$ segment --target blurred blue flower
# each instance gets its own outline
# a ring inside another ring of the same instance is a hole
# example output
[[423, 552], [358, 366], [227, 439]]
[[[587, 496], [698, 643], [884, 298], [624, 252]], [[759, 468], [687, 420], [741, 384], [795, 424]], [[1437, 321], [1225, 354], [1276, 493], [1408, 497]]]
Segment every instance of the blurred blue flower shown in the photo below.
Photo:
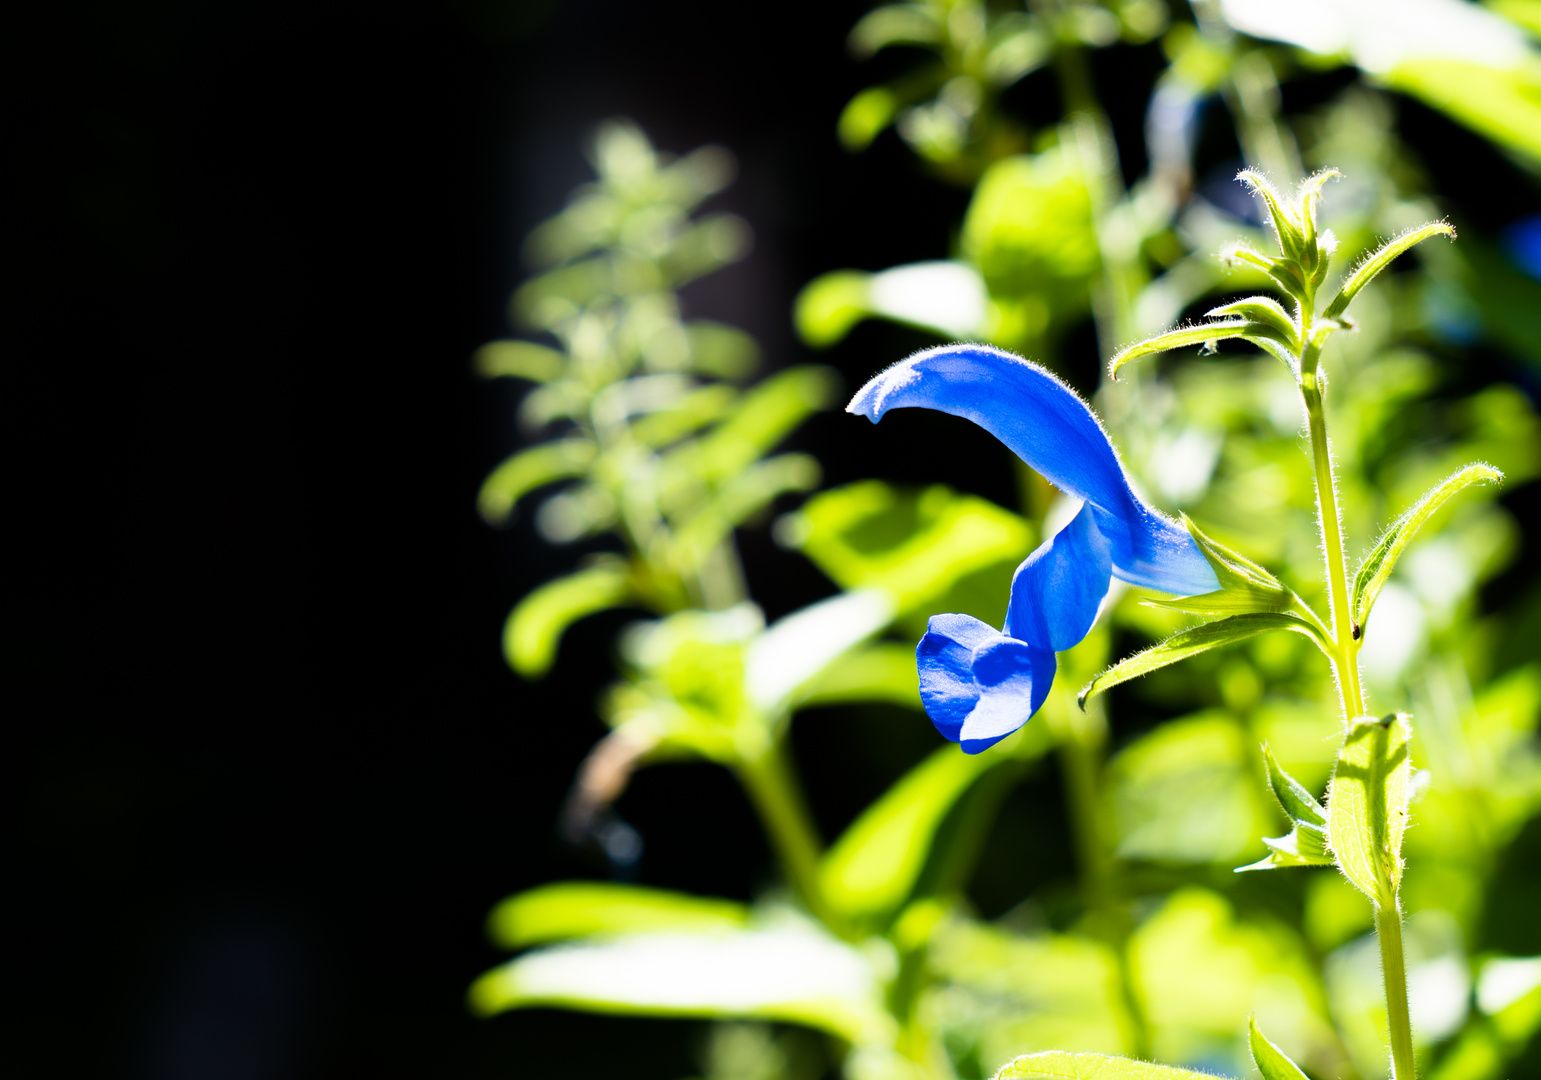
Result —
[[1088, 634], [1113, 577], [1172, 595], [1191, 595], [1219, 589], [1217, 577], [1185, 528], [1148, 506], [1135, 492], [1104, 429], [1085, 402], [1048, 370], [999, 349], [978, 345], [951, 345], [924, 351], [883, 371], [859, 390], [846, 410], [877, 422], [892, 408], [924, 407], [967, 418], [987, 430], [1063, 492], [1084, 503], [1071, 522], [1032, 553], [1016, 570], [1003, 632], [965, 614], [933, 615], [916, 651], [925, 708], [940, 733], [976, 754], [1020, 728], [1041, 706], [1056, 674], [1056, 653], [1073, 647]]

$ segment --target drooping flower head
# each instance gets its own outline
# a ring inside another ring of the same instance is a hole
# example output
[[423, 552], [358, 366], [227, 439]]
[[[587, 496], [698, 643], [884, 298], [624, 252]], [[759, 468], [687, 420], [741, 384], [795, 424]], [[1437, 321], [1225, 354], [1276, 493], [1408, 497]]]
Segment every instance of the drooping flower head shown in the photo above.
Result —
[[1018, 730], [1041, 706], [1056, 674], [1056, 653], [1073, 647], [1087, 635], [1113, 578], [1174, 595], [1191, 595], [1219, 589], [1217, 576], [1186, 529], [1146, 504], [1135, 492], [1105, 431], [1086, 403], [1047, 369], [1009, 353], [984, 345], [953, 345], [922, 351], [875, 376], [856, 393], [846, 410], [878, 422], [891, 408], [926, 407], [966, 418], [986, 429], [1056, 487], [1084, 504], [1069, 524], [1031, 553], [1015, 572], [1005, 624], [1000, 631], [964, 613], [933, 615], [917, 648], [922, 701], [940, 733], [976, 754]]

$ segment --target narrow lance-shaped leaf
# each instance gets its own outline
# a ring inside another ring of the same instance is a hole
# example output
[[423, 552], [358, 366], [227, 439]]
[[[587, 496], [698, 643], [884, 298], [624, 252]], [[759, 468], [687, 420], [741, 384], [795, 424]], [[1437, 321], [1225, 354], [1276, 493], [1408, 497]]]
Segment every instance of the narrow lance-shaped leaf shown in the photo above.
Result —
[[1463, 468], [1434, 487], [1391, 525], [1364, 560], [1355, 576], [1351, 608], [1356, 636], [1363, 629], [1379, 593], [1391, 574], [1398, 559], [1418, 530], [1442, 505], [1461, 490], [1473, 484], [1502, 481], [1503, 473], [1484, 463], [1474, 463]]
[[1281, 305], [1271, 297], [1254, 296], [1212, 309], [1206, 313], [1206, 317], [1213, 318], [1240, 317], [1271, 328], [1288, 347], [1295, 351], [1299, 349], [1299, 330], [1294, 321]]
[[564, 939], [659, 930], [721, 931], [741, 928], [748, 924], [749, 914], [746, 906], [731, 901], [618, 883], [578, 881], [552, 883], [512, 896], [499, 903], [488, 916], [487, 933], [494, 943], [511, 950]]
[[1343, 874], [1378, 906], [1392, 901], [1401, 879], [1402, 861], [1400, 856], [1409, 798], [1408, 785], [1411, 769], [1408, 750], [1409, 728], [1405, 714], [1392, 714], [1382, 719], [1366, 716], [1355, 719], [1340, 752], [1329, 790], [1328, 813], [1328, 842]]
[[526, 678], [542, 675], [551, 667], [561, 635], [570, 624], [588, 615], [621, 604], [630, 596], [628, 569], [620, 559], [612, 559], [542, 585], [523, 598], [511, 613], [505, 625], [503, 637], [504, 654], [511, 667]]
[[1306, 1075], [1282, 1050], [1263, 1035], [1257, 1025], [1255, 1016], [1249, 1019], [1249, 1048], [1254, 1062], [1264, 1080], [1309, 1080]]
[[473, 357], [473, 367], [477, 374], [485, 378], [512, 377], [538, 382], [547, 382], [560, 377], [566, 368], [566, 356], [554, 349], [526, 341], [507, 340], [491, 342], [481, 347]]
[[1400, 255], [1419, 243], [1436, 235], [1443, 235], [1453, 240], [1456, 235], [1455, 229], [1446, 222], [1432, 222], [1409, 230], [1391, 240], [1360, 262], [1350, 274], [1323, 314], [1328, 318], [1336, 318], [1342, 315], [1361, 290]]
[[1282, 769], [1266, 743], [1263, 748], [1270, 787], [1280, 805], [1292, 822], [1291, 832], [1283, 837], [1262, 839], [1270, 851], [1268, 856], [1258, 862], [1237, 868], [1237, 872], [1292, 867], [1333, 865], [1333, 859], [1327, 850], [1326, 839], [1327, 818], [1325, 812], [1308, 790]]
[[1299, 261], [1304, 250], [1306, 241], [1300, 223], [1296, 220], [1291, 208], [1263, 174], [1255, 170], [1247, 169], [1239, 173], [1236, 179], [1244, 184], [1256, 195], [1261, 198], [1268, 210], [1281, 251], [1285, 257]]
[[1073, 1053], [1058, 1051], [1047, 1051], [1023, 1055], [1005, 1064], [995, 1075], [993, 1080], [1215, 1080], [1211, 1074], [1156, 1064], [1145, 1061], [1094, 1053]]
[[1150, 355], [1196, 345], [1208, 346], [1223, 339], [1241, 337], [1260, 326], [1250, 319], [1234, 318], [1211, 323], [1178, 328], [1126, 347], [1113, 356], [1109, 364], [1109, 376], [1116, 380], [1118, 371], [1128, 362]]
[[1316, 638], [1317, 632], [1308, 622], [1294, 615], [1282, 613], [1248, 613], [1207, 623], [1178, 632], [1159, 644], [1115, 664], [1093, 678], [1080, 693], [1077, 703], [1083, 708], [1090, 698], [1122, 683], [1216, 647], [1247, 639], [1268, 631], [1289, 630]]
[[484, 482], [478, 494], [478, 509], [484, 519], [491, 524], [501, 524], [509, 519], [519, 498], [544, 484], [584, 475], [598, 453], [593, 442], [580, 438], [570, 438], [541, 444], [512, 455], [497, 466]]

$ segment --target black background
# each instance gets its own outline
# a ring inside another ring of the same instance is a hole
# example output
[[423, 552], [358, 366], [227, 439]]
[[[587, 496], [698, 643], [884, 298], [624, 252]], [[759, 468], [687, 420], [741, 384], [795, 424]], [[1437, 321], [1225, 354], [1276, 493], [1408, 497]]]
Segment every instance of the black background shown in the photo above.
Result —
[[[511, 389], [473, 381], [466, 357], [504, 326], [521, 237], [589, 174], [580, 149], [596, 121], [628, 114], [669, 151], [722, 141], [740, 158], [741, 179], [718, 203], [749, 218], [758, 240], [751, 259], [686, 291], [687, 310], [750, 329], [775, 367], [806, 359], [787, 318], [797, 287], [821, 271], [945, 256], [966, 196], [927, 177], [891, 135], [857, 158], [837, 147], [833, 120], [851, 94], [906, 57], [857, 65], [842, 44], [865, 2], [781, 6], [690, 3], [203, 3], [61, 3], [9, 23], [11, 228], [4, 404], [9, 442], [4, 666], [11, 746], [5, 755], [7, 1074], [19, 1077], [682, 1076], [699, 1026], [534, 1012], [476, 1022], [462, 1005], [468, 980], [500, 958], [481, 938], [484, 913], [502, 895], [548, 879], [601, 872], [554, 838], [555, 811], [578, 760], [602, 729], [592, 710], [621, 614], [581, 624], [543, 684], [520, 683], [498, 655], [499, 626], [513, 600], [572, 561], [536, 543], [526, 525], [494, 533], [473, 515], [477, 483], [514, 442]], [[767, 883], [768, 861], [748, 808], [728, 777], [707, 766], [668, 766], [642, 773], [622, 808], [647, 839], [642, 881], [745, 898]], [[800, 720], [796, 748], [829, 834], [936, 739], [916, 713], [829, 713]], [[950, 482], [1011, 503], [1012, 478], [999, 452], [953, 427], [947, 456], [923, 438], [927, 418], [875, 431], [840, 415], [817, 418], [798, 438], [823, 457], [831, 484], [870, 475]], [[1404, 102], [1403, 124], [1419, 147], [1453, 144], [1483, 175], [1433, 168], [1458, 213], [1491, 232], [1534, 206], [1534, 188], [1490, 149], [1434, 114]], [[1007, 806], [1010, 862], [1052, 879], [1068, 865], [1052, 775]], [[759, 531], [742, 538], [752, 582], [772, 618], [831, 588]], [[1098, 73], [1126, 149], [1137, 154], [1141, 105], [1161, 58], [1153, 47], [1099, 55]], [[832, 356], [851, 384], [925, 341], [895, 328], [864, 326]], [[1034, 76], [1012, 92], [1016, 109], [1044, 121], [1060, 112], [1051, 78]], [[1030, 885], [1016, 871], [975, 886], [986, 912], [998, 911]], [[1326, 75], [1290, 92], [1307, 104], [1343, 85]], [[1091, 339], [1070, 353], [1073, 377], [1093, 379]], [[1223, 134], [1203, 146], [1218, 167], [1236, 154]], [[1477, 380], [1504, 376], [1501, 360], [1477, 353]], [[1511, 505], [1533, 521], [1534, 485]]]

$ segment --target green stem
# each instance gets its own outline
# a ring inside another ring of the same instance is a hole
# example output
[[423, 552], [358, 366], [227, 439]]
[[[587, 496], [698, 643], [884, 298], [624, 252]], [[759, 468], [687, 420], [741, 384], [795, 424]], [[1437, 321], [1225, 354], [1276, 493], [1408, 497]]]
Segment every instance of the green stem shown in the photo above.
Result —
[[[1353, 623], [1330, 447], [1327, 435], [1318, 362], [1320, 346], [1311, 333], [1311, 301], [1308, 297], [1301, 307], [1303, 337], [1308, 343], [1300, 358], [1300, 387], [1307, 413], [1323, 547], [1326, 564], [1334, 638], [1332, 652], [1345, 723], [1365, 713], [1365, 702], [1357, 661], [1359, 644]], [[1376, 901], [1376, 926], [1381, 955], [1392, 1056], [1394, 1080], [1415, 1080], [1416, 1074], [1408, 1001], [1399, 894], [1388, 865], [1377, 859], [1380, 893]], [[1385, 771], [1377, 767], [1370, 781], [1369, 804], [1380, 813], [1374, 832], [1378, 852], [1386, 850]], [[1378, 747], [1375, 757], [1377, 765], [1384, 760], [1384, 750]]]
[[736, 763], [735, 769], [758, 813], [792, 887], [814, 915], [837, 932], [843, 934], [845, 928], [835, 921], [824, 900], [818, 874], [822, 853], [822, 845], [782, 742], [778, 740], [770, 743], [759, 754], [747, 754]]
[[1410, 1018], [1399, 903], [1394, 892], [1389, 901], [1377, 905], [1376, 922], [1387, 1002], [1387, 1011], [1393, 1063], [1393, 1080], [1415, 1080], [1416, 1075]]

